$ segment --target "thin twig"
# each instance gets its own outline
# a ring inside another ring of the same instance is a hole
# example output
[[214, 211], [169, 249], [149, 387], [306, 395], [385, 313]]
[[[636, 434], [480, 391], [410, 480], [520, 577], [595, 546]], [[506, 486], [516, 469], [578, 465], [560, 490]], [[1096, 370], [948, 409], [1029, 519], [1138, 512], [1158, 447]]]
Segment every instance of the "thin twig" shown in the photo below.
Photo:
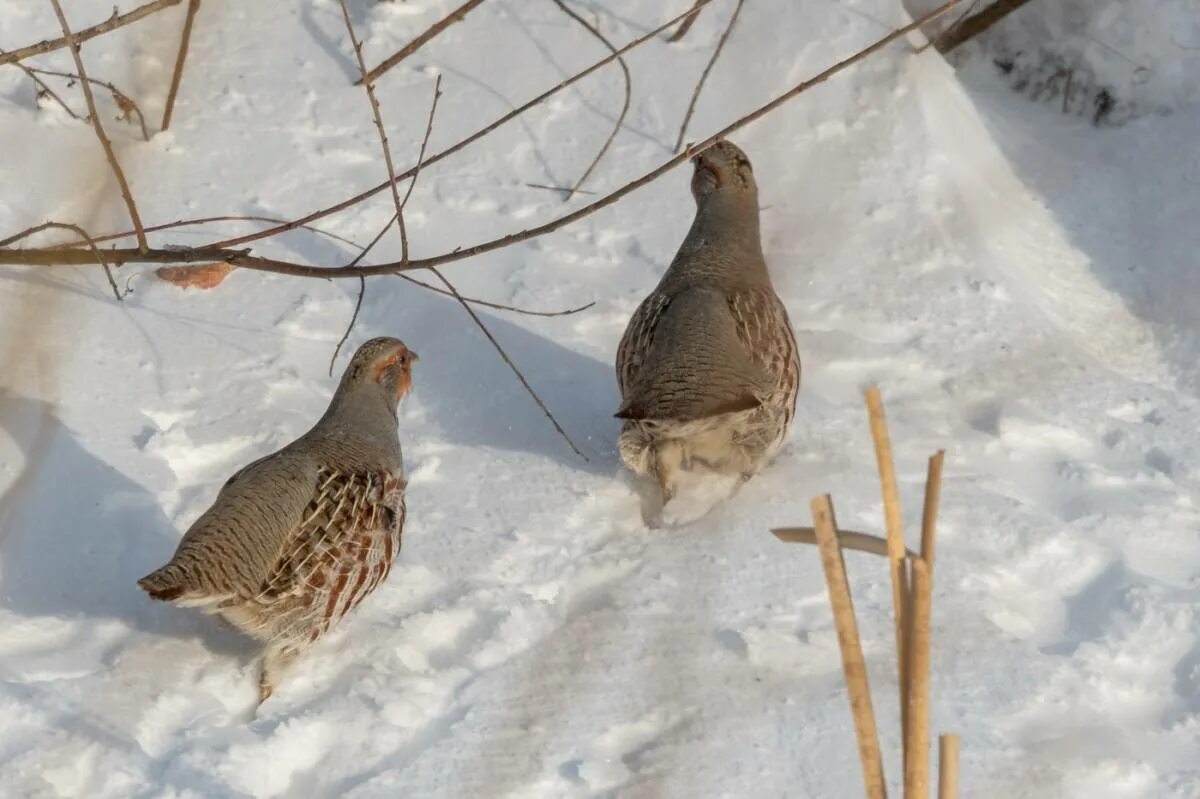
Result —
[[925, 491], [922, 521], [921, 548], [921, 556], [926, 562], [932, 573], [935, 565], [935, 538], [941, 491], [941, 485], [945, 451], [940, 449], [929, 459]]
[[359, 277], [359, 288], [356, 301], [352, 315], [331, 356], [329, 364], [329, 376], [332, 376], [333, 368], [341, 349], [347, 340], [355, 325], [362, 306], [366, 291], [366, 279]]
[[[632, 82], [630, 72], [623, 57], [618, 56], [617, 61], [622, 71], [624, 82], [624, 95], [622, 108], [609, 135], [587, 168], [567, 194], [563, 201], [569, 201], [591, 174], [608, 150], [623, 124], [631, 104]], [[618, 49], [594, 26], [567, 6], [563, 0], [552, 0], [562, 11], [581, 25], [615, 55]]]
[[881, 394], [877, 387], [870, 387], [865, 394], [883, 498], [891, 575], [902, 723], [903, 731], [907, 731], [908, 694], [907, 665], [905, 626], [905, 602], [908, 591], [904, 559], [906, 551], [902, 526], [902, 515], [891, 447]]
[[190, 40], [194, 19], [200, 7], [200, 0], [189, 0], [180, 40], [176, 62], [167, 98], [161, 126], [161, 130], [168, 130], [177, 94], [180, 85], [189, 48]]
[[87, 243], [96, 261], [102, 268], [115, 297], [118, 302], [123, 302], [124, 298], [118, 288], [110, 267], [92, 238], [80, 226], [70, 223], [48, 221], [23, 230], [1, 241], [0, 246], [4, 246], [42, 231], [50, 229], [65, 229], [73, 232]]
[[[429, 258], [411, 260], [407, 265], [394, 262], [350, 269], [314, 266], [249, 255], [246, 251], [225, 248], [290, 230], [354, 204], [389, 186], [386, 181], [378, 187], [334, 206], [264, 231], [192, 249], [157, 249], [144, 253], [130, 249], [114, 249], [107, 252], [111, 262], [174, 263], [207, 260], [226, 260], [240, 267], [300, 277], [353, 278], [423, 269], [473, 257], [549, 233], [609, 206], [628, 194], [646, 185], [724, 137], [773, 111], [798, 95], [878, 51], [892, 42], [957, 5], [960, 0], [949, 0], [945, 4], [787, 91], [633, 181], [589, 204], [539, 226], [476, 245]], [[76, 250], [13, 250], [0, 250], [0, 263], [31, 265], [79, 265], [86, 262]], [[426, 160], [426, 166], [464, 145], [465, 141]]]
[[391, 56], [369, 71], [363, 68], [363, 74], [353, 85], [361, 85], [365, 82], [373, 83], [384, 73], [402, 61], [452, 25], [462, 20], [472, 10], [483, 2], [483, 0], [468, 0], [443, 18]]
[[958, 799], [959, 736], [955, 734], [944, 734], [939, 737], [939, 776], [938, 799]]
[[533, 183], [525, 183], [525, 187], [561, 192], [569, 195], [571, 193], [591, 195], [593, 196], [597, 194], [596, 192], [579, 188], [575, 188], [555, 186]]
[[427, 120], [427, 124], [420, 147], [416, 165], [404, 197], [397, 206], [396, 217], [400, 225], [402, 248], [402, 260], [406, 263], [409, 259], [408, 242], [403, 212], [418, 180], [422, 164], [430, 137], [440, 95], [441, 75], [438, 74], [435, 81], [434, 93]]
[[[396, 185], [397, 179], [380, 106], [374, 93], [372, 82], [368, 80], [365, 84], [366, 93], [372, 110], [374, 121], [380, 140], [388, 177], [388, 184], [393, 198], [396, 215], [395, 221], [399, 224], [402, 234], [402, 240], [406, 241], [406, 237], [403, 233], [403, 221], [402, 206]], [[345, 24], [354, 50], [361, 74], [365, 80], [368, 73], [362, 53], [362, 46], [354, 31], [352, 21], [345, 0], [339, 0]], [[404, 263], [407, 263], [407, 247], [405, 243]]]
[[702, 4], [698, 2], [694, 5], [693, 9], [683, 21], [678, 30], [666, 40], [670, 43], [681, 41], [688, 32], [698, 17]]
[[867, 799], [885, 799], [886, 791], [882, 762], [865, 661], [862, 650], [844, 561], [839, 542], [831, 497], [825, 495], [812, 499], [811, 509], [841, 653], [844, 677], [848, 690], [866, 791]]
[[[178, 4], [181, 0], [155, 0], [122, 15], [114, 14], [106, 21], [74, 33], [74, 38], [77, 43], [82, 43], [90, 39], [139, 20], [162, 9]], [[44, 41], [0, 54], [0, 65], [17, 62], [29, 57], [53, 51], [67, 46], [69, 38], [65, 36], [58, 39]]]
[[929, 713], [932, 577], [929, 565], [922, 557], [909, 559], [912, 570], [912, 611], [910, 629], [911, 639], [908, 650], [910, 660], [907, 671], [910, 683], [908, 692], [909, 706], [904, 742], [905, 786], [904, 799], [928, 799], [929, 727]]
[[[149, 135], [144, 116], [140, 108], [133, 99], [116, 87], [113, 83], [88, 76], [86, 81], [94, 85], [107, 89], [112, 96], [114, 102], [122, 113], [117, 119], [121, 121], [130, 121], [130, 115], [135, 113], [144, 140], [149, 141]], [[84, 79], [75, 73], [38, 68], [26, 68], [30, 72], [82, 82]]]
[[565, 440], [574, 453], [586, 462], [590, 462], [586, 455], [581, 451], [542, 400], [519, 369], [483, 322], [440, 271], [431, 267], [430, 271], [439, 278], [487, 338], [500, 356], [561, 437]]
[[719, 39], [693, 91], [688, 107], [681, 125], [675, 147], [676, 152], [682, 147], [688, 125], [694, 113], [698, 99], [712, 69], [719, 57], [725, 44], [731, 33], [743, 6], [745, 0], [738, 0], [726, 26]]
[[[866, 533], [855, 531], [838, 529], [838, 534], [841, 547], [850, 550], [887, 557], [889, 553], [886, 539]], [[789, 527], [787, 528], [775, 528], [771, 530], [772, 534], [781, 541], [787, 543], [799, 543], [813, 545], [818, 545], [815, 527]], [[906, 554], [911, 557], [915, 557], [917, 553], [906, 549]]]
[[138, 212], [124, 174], [117, 159], [111, 143], [105, 133], [97, 111], [81, 56], [78, 42], [71, 31], [59, 0], [50, 0], [54, 9], [78, 72], [93, 127], [121, 189], [133, 226], [137, 231], [137, 238], [140, 252], [145, 253], [149, 248]]
[[[35, 105], [36, 103], [36, 97], [40, 97], [43, 93], [51, 98], [60, 105], [67, 114], [75, 119], [86, 122], [86, 119], [78, 114], [44, 81], [37, 75], [36, 71], [19, 62], [12, 65], [20, 69], [35, 83], [36, 89]], [[4, 53], [1, 49], [0, 53]]]

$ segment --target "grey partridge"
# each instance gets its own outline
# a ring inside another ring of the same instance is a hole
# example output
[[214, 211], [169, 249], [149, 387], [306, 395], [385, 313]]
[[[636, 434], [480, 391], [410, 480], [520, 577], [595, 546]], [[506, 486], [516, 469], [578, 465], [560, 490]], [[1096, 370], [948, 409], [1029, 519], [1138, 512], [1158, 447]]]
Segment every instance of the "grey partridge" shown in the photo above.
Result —
[[674, 496], [680, 473], [698, 469], [749, 480], [777, 453], [792, 423], [800, 380], [800, 365], [794, 336], [785, 308], [773, 288], [761, 247], [757, 188], [749, 158], [731, 142], [720, 141], [694, 157], [691, 190], [698, 209], [688, 234], [660, 282], [634, 313], [620, 342], [616, 362], [617, 378], [623, 400], [615, 416], [625, 421], [617, 444], [622, 461], [634, 472], [657, 482], [659, 507], [646, 511], [647, 521], [656, 523], [664, 505]]
[[170, 562], [138, 581], [151, 598], [220, 615], [239, 630], [265, 643], [259, 694], [260, 704], [271, 694], [284, 670], [307, 648], [371, 593], [387, 576], [400, 546], [406, 511], [404, 474], [396, 411], [399, 400], [410, 390], [416, 354], [395, 338], [376, 338], [365, 343], [353, 356], [326, 411], [313, 428], [292, 443], [240, 469], [224, 484], [211, 507], [187, 530]]

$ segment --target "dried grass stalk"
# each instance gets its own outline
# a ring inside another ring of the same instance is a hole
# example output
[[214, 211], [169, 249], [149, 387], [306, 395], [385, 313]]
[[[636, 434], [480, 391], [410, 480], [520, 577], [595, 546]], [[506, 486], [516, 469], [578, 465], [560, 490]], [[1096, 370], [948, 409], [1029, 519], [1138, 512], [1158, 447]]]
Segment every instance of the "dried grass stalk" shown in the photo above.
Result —
[[904, 606], [908, 589], [904, 560], [906, 551], [902, 526], [902, 515], [890, 441], [882, 398], [878, 387], [871, 386], [865, 393], [871, 431], [874, 443], [883, 497], [892, 586], [902, 723], [906, 736], [908, 726], [907, 722], [908, 700], [907, 692], [908, 682], [906, 671], [907, 662]]
[[938, 799], [958, 799], [959, 736], [955, 734], [944, 734], [939, 737], [939, 776]]
[[811, 508], [843, 662], [844, 678], [849, 691], [851, 708], [855, 726], [866, 791], [867, 799], [886, 799], [886, 790], [876, 724], [871, 699], [865, 661], [862, 651], [853, 604], [836, 526], [832, 501], [828, 494], [812, 499]]
[[929, 727], [929, 697], [930, 685], [932, 576], [929, 564], [921, 557], [910, 559], [912, 574], [912, 595], [908, 673], [909, 681], [907, 726], [905, 730], [905, 788], [904, 799], [928, 799]]

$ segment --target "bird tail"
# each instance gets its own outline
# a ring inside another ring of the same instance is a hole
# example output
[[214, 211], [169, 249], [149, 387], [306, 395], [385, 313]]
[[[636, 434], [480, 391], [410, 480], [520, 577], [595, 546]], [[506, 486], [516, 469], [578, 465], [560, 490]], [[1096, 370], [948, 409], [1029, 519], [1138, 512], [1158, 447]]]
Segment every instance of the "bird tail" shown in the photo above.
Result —
[[168, 564], [145, 576], [138, 581], [138, 586], [144, 590], [151, 598], [160, 601], [173, 602], [181, 598], [187, 591], [183, 571], [179, 566], [173, 563]]
[[173, 561], [140, 579], [137, 584], [154, 600], [173, 603], [182, 606], [212, 606], [224, 600], [227, 595], [217, 595], [196, 586], [188, 570]]

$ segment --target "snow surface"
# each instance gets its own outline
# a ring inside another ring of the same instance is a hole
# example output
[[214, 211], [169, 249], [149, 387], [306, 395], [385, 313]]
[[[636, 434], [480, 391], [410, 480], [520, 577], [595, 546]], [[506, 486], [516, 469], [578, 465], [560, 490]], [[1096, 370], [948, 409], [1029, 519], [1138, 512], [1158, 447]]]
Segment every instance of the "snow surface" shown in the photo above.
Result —
[[[254, 720], [255, 648], [212, 618], [147, 601], [134, 580], [161, 563], [231, 470], [306, 430], [332, 391], [326, 363], [354, 304], [356, 285], [235, 272], [213, 292], [181, 291], [132, 266], [120, 271], [135, 293], [117, 305], [96, 268], [0, 269], [0, 796], [23, 797], [854, 797], [862, 790], [834, 631], [816, 552], [775, 542], [769, 526], [807, 523], [809, 497], [832, 491], [843, 527], [883, 529], [861, 388], [877, 382], [887, 400], [908, 527], [915, 530], [927, 454], [948, 448], [934, 612], [934, 730], [961, 733], [963, 797], [1200, 797], [1200, 432], [1198, 107], [1186, 103], [1105, 131], [1014, 94], [984, 59], [956, 73], [935, 53], [896, 45], [738, 134], [760, 177], [765, 251], [795, 324], [805, 366], [797, 426], [776, 464], [697, 524], [648, 532], [615, 456], [613, 352], [626, 320], [675, 252], [693, 213], [682, 168], [575, 226], [449, 268], [463, 293], [546, 310], [596, 300], [586, 314], [548, 319], [480, 312], [590, 458], [572, 455], [456, 305], [398, 280], [374, 280], [351, 342], [397, 334], [422, 355], [400, 422], [411, 477], [405, 547], [389, 581], [302, 662]], [[225, 212], [293, 217], [379, 182], [384, 166], [335, 2], [204, 2], [172, 131], [143, 142], [129, 126], [106, 119], [147, 223]], [[546, 220], [565, 209], [560, 196], [524, 184], [570, 184], [594, 154], [620, 105], [620, 75], [610, 68], [423, 174], [406, 214], [415, 256], [433, 254]], [[603, 48], [552, 4], [497, 0], [484, 5], [378, 83], [397, 161], [414, 159], [436, 73], [445, 91], [430, 146], [438, 150], [603, 54]], [[906, 21], [897, 1], [748, 4], [699, 104], [692, 135], [705, 134]], [[0, 68], [0, 232], [56, 218], [102, 231], [125, 226], [125, 214], [90, 130], [49, 105], [37, 110], [27, 78]], [[628, 56], [636, 91], [626, 127], [589, 185], [613, 188], [667, 158], [693, 84], [733, 3], [718, 0], [681, 44], [652, 43]], [[84, 46], [88, 67], [138, 99], [151, 122], [160, 115], [183, 6]], [[900, 775], [887, 571], [876, 558], [848, 556], [890, 779]], [[351, 10], [373, 63], [455, 6], [455, 0], [355, 3]], [[667, 12], [651, 0], [576, 5], [620, 43], [645, 31]], [[49, 4], [0, 0], [0, 47], [57, 35]], [[300, 231], [261, 245], [260, 252], [323, 264], [345, 263], [350, 247]], [[322, 226], [365, 243], [392, 212], [384, 194]], [[230, 222], [154, 238], [188, 245], [247, 228]], [[75, 0], [67, 10], [77, 28], [109, 16], [111, 2]], [[387, 239], [376, 257], [397, 258], [400, 243]], [[67, 69], [64, 51], [36, 61]]]

